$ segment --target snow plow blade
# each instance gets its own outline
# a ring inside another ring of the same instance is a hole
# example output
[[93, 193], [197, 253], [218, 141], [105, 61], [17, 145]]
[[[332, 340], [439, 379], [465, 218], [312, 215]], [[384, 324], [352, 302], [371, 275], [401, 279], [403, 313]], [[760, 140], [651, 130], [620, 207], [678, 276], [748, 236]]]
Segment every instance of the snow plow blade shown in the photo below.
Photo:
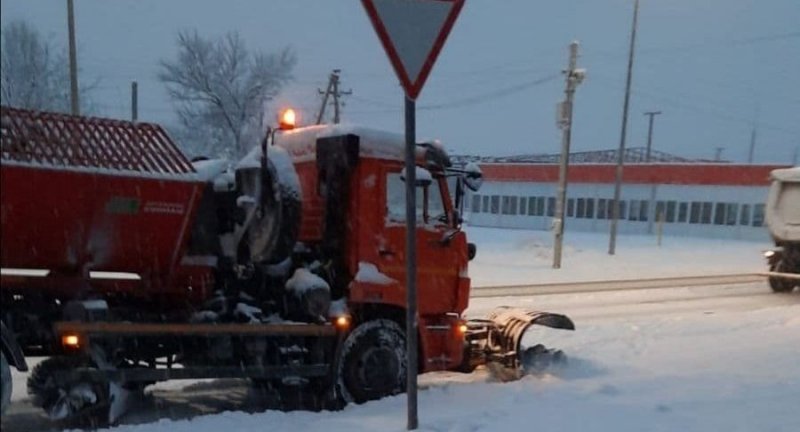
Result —
[[518, 379], [527, 374], [543, 372], [552, 365], [565, 362], [566, 358], [562, 351], [547, 348], [537, 343], [528, 348], [523, 348], [522, 339], [527, 330], [535, 324], [556, 329], [575, 330], [575, 324], [566, 315], [503, 306], [495, 309], [484, 319], [471, 320], [467, 322], [466, 342], [464, 360], [461, 371], [470, 372], [480, 365], [485, 365], [500, 381], [508, 381]]

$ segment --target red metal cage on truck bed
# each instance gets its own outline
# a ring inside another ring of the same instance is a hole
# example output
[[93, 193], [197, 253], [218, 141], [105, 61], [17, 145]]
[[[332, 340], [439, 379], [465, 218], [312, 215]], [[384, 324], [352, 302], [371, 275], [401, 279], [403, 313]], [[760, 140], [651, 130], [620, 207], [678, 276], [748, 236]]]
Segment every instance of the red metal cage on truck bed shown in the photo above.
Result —
[[[2, 241], [0, 248], [0, 261], [5, 271], [4, 286], [56, 286], [72, 291], [75, 278], [88, 284], [90, 272], [123, 272], [135, 275], [137, 290], [158, 291], [177, 289], [172, 279], [183, 255], [194, 212], [202, 192], [203, 182], [196, 179], [194, 168], [160, 126], [153, 124], [45, 113], [2, 107], [0, 114], [1, 197]], [[16, 284], [8, 284], [8, 269], [36, 269], [49, 276], [35, 281], [25, 279]]]

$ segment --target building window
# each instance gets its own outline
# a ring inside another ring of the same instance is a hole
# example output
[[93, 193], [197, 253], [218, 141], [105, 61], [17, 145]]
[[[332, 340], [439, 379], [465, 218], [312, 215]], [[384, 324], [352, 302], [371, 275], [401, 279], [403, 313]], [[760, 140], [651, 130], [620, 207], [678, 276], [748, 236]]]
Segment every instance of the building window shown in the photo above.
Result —
[[586, 201], [586, 218], [594, 218], [594, 199], [592, 198], [587, 198]]
[[508, 214], [514, 215], [518, 214], [517, 213], [517, 197], [515, 196], [511, 196], [510, 199], [510, 213]]
[[545, 197], [537, 197], [536, 202], [536, 215], [539, 216], [544, 216], [545, 212]]
[[694, 224], [700, 223], [701, 203], [699, 202], [692, 202], [691, 205], [690, 212], [689, 223]]
[[472, 203], [471, 210], [474, 213], [478, 213], [480, 212], [481, 204], [481, 196], [479, 195], [473, 195], [472, 199]]
[[526, 204], [527, 202], [526, 197], [519, 197], [519, 214], [522, 215], [526, 214]]
[[687, 221], [688, 209], [688, 203], [684, 202], [680, 202], [679, 205], [678, 218], [677, 222], [681, 223], [685, 223]]
[[489, 205], [490, 197], [486, 195], [485, 194], [482, 198], [482, 212], [484, 213], [488, 213], [489, 211]]
[[607, 213], [606, 206], [607, 200], [602, 198], [600, 198], [597, 202], [597, 218], [600, 219], [606, 219], [607, 217]]
[[509, 214], [510, 206], [510, 200], [508, 196], [501, 196], [501, 213], [504, 214]]
[[664, 221], [665, 219], [665, 211], [666, 203], [663, 201], [657, 201], [656, 203], [655, 212], [655, 216], [654, 214], [655, 221]]
[[618, 218], [623, 221], [626, 217], [626, 202], [625, 200], [621, 200], [619, 201], [618, 210], [619, 214]]
[[670, 223], [671, 223], [675, 222], [676, 210], [676, 201], [668, 201], [666, 204], [666, 215], [665, 222]]
[[740, 215], [740, 222], [739, 220], [740, 225], [745, 225], [743, 226], [749, 225], [750, 221], [750, 205], [748, 204], [742, 204]]
[[576, 217], [579, 218], [585, 218], [585, 199], [583, 198], [578, 198], [577, 200]]
[[642, 221], [647, 221], [649, 216], [648, 214], [649, 202], [647, 201], [642, 200], [640, 204], [639, 220]]
[[535, 209], [536, 202], [537, 198], [532, 196], [533, 197], [528, 197], [528, 199], [527, 214], [533, 216], [536, 214]]
[[738, 212], [738, 203], [726, 203], [726, 225], [736, 225], [737, 218]]
[[702, 224], [710, 224], [712, 218], [713, 204], [710, 202], [702, 202], [701, 221]]
[[752, 226], [757, 227], [763, 226], [765, 205], [763, 204], [755, 204], [753, 207]]
[[516, 196], [502, 196], [502, 214], [511, 215], [516, 214]]
[[641, 200], [631, 200], [630, 202], [629, 215], [628, 220], [633, 221], [637, 221], [639, 218]]
[[575, 211], [575, 200], [571, 198], [567, 200], [567, 217], [574, 217]]
[[714, 222], [715, 225], [723, 225], [725, 222], [725, 213], [726, 207], [725, 203], [716, 203], [715, 207]]
[[500, 196], [496, 195], [492, 195], [491, 198], [490, 212], [493, 214], [499, 214], [500, 208]]
[[556, 199], [553, 197], [548, 197], [547, 200], [547, 216], [552, 217], [554, 216], [555, 212]]

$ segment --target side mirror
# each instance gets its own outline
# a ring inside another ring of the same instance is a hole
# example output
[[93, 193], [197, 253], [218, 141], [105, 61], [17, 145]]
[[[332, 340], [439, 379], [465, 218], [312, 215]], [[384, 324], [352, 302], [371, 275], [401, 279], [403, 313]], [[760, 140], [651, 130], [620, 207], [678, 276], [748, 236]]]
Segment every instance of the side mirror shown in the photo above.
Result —
[[[430, 185], [433, 181], [432, 175], [429, 171], [424, 168], [416, 167], [415, 172], [415, 187], [426, 187]], [[403, 169], [400, 174], [400, 178], [404, 183], [406, 179], [405, 169]]]
[[465, 186], [471, 190], [471, 191], [476, 192], [481, 188], [483, 182], [483, 178], [482, 173], [478, 165], [471, 162], [466, 165], [464, 169], [463, 179]]

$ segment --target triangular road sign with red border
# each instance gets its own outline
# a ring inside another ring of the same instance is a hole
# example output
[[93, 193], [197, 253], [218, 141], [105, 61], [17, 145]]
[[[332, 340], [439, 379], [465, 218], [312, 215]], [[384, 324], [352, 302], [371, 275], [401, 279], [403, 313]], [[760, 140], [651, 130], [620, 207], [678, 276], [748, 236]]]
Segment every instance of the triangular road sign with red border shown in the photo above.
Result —
[[402, 85], [409, 98], [416, 100], [464, 4], [464, 0], [362, 0], [363, 5]]

